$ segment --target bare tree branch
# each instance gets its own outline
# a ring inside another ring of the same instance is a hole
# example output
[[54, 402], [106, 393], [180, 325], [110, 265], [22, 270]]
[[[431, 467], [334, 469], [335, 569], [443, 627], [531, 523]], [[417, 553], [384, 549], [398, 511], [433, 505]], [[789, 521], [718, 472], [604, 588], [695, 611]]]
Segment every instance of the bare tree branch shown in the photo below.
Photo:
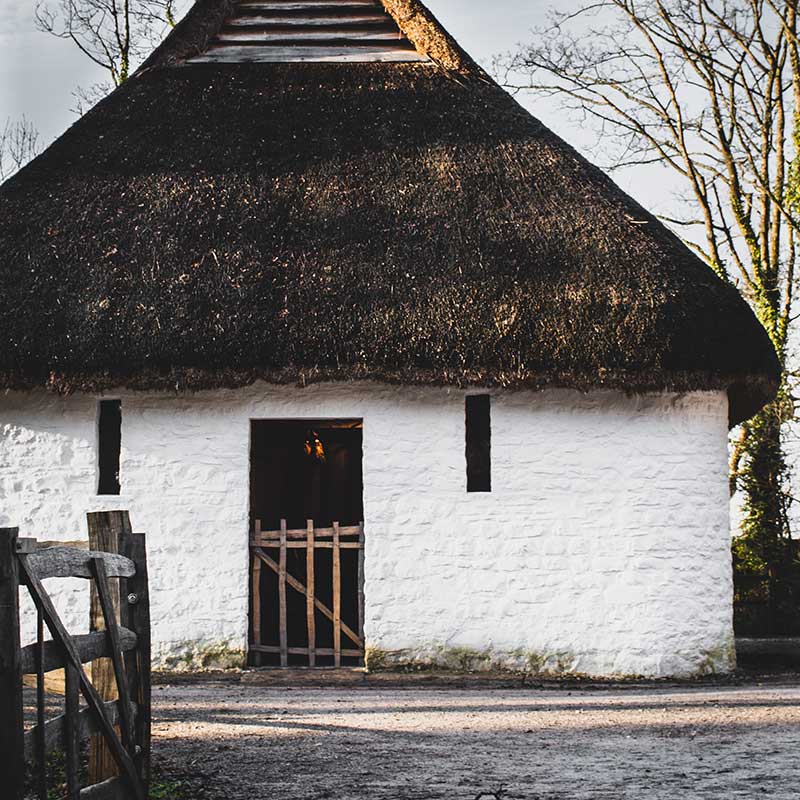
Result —
[[[690, 243], [723, 278], [738, 280], [780, 353], [786, 348], [795, 282], [795, 247], [800, 228], [800, 187], [797, 155], [800, 133], [794, 128], [800, 117], [800, 48], [796, 27], [796, 0], [598, 0], [575, 11], [551, 13], [550, 25], [536, 32], [535, 42], [494, 63], [508, 89], [559, 96], [566, 110], [596, 124], [604, 160], [618, 168], [655, 163], [670, 165], [688, 190], [693, 209], [671, 223], [692, 236]], [[703, 228], [705, 245], [698, 245], [692, 232]]]
[[797, 386], [800, 374], [787, 363], [800, 314], [795, 313], [797, 241], [800, 236], [800, 43], [797, 27], [797, 0], [597, 0], [568, 13], [553, 13], [550, 25], [536, 32], [534, 42], [496, 61], [496, 69], [510, 92], [530, 91], [559, 98], [566, 111], [595, 128], [599, 144], [593, 151], [618, 168], [659, 163], [672, 169], [686, 198], [682, 211], [662, 219], [683, 233], [685, 242], [721, 276], [735, 284], [749, 301], [775, 346], [784, 375], [775, 400], [741, 427], [730, 456], [730, 489], [744, 494], [741, 536], [734, 540], [733, 554], [736, 573], [761, 575], [769, 592], [778, 591], [789, 562], [791, 482], [783, 445], [798, 411]]
[[111, 84], [117, 86], [127, 79], [135, 67], [161, 39], [168, 28], [175, 25], [176, 0], [36, 0], [35, 21], [39, 30], [70, 41], [90, 60], [107, 71]]
[[41, 148], [39, 134], [31, 122], [24, 118], [17, 121], [7, 120], [0, 132], [0, 181], [5, 180], [20, 169], [39, 153]]

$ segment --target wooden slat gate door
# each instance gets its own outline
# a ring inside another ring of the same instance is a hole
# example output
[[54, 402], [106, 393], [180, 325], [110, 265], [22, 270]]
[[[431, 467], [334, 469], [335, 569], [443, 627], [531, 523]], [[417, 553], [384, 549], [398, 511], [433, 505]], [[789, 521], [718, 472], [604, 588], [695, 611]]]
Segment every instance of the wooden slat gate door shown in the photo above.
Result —
[[[260, 519], [256, 520], [251, 545], [252, 557], [252, 578], [251, 653], [279, 654], [281, 667], [289, 666], [289, 655], [307, 656], [307, 665], [315, 668], [319, 656], [332, 656], [335, 668], [341, 666], [343, 657], [363, 660], [364, 652], [363, 626], [364, 622], [364, 525], [342, 527], [335, 521], [330, 528], [315, 528], [312, 520], [308, 520], [306, 529], [287, 529], [286, 520], [281, 520], [280, 530], [262, 530]], [[279, 645], [269, 645], [262, 641], [262, 610], [261, 571], [264, 567], [277, 574], [278, 586], [277, 594]], [[342, 618], [342, 553], [355, 551], [357, 560], [357, 630], [353, 630]], [[307, 647], [289, 647], [289, 629], [287, 615], [287, 589], [300, 593], [306, 600]], [[332, 608], [323, 603], [317, 595], [316, 582], [315, 553], [320, 550], [330, 550], [332, 554]], [[333, 647], [317, 647], [316, 610], [332, 623]], [[287, 568], [287, 553], [296, 550], [305, 550], [306, 575], [304, 582], [291, 574]]]
[[[150, 739], [150, 626], [145, 535], [132, 533], [121, 542], [122, 554], [90, 551], [75, 547], [38, 547], [36, 539], [18, 539], [17, 529], [0, 529], [0, 761], [11, 800], [22, 800], [29, 765], [34, 778], [33, 793], [41, 800], [48, 800], [46, 760], [52, 750], [61, 749], [65, 756], [66, 799], [93, 798], [97, 800], [146, 800], [148, 792]], [[47, 578], [84, 577], [94, 581], [106, 629], [72, 637], [66, 629], [41, 581]], [[101, 735], [118, 768], [120, 775], [84, 788], [80, 784], [81, 741], [94, 732]], [[104, 703], [82, 665], [98, 658], [110, 658], [120, 699]], [[64, 668], [64, 714], [45, 720], [44, 673]], [[26, 586], [37, 609], [37, 640], [21, 648], [18, 594], [20, 584]], [[23, 674], [37, 675], [37, 724], [25, 732], [23, 715]], [[114, 612], [108, 579], [120, 578], [121, 605], [119, 620]], [[44, 625], [49, 629], [53, 641], [44, 641]], [[87, 705], [80, 707], [80, 694]]]

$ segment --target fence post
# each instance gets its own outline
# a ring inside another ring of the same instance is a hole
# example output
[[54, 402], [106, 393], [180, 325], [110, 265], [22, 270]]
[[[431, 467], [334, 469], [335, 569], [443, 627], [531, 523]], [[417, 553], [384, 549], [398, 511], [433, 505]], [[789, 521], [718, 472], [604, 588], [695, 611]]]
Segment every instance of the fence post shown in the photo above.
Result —
[[[87, 517], [90, 550], [116, 553], [120, 553], [121, 539], [132, 534], [128, 511], [88, 512]], [[91, 737], [88, 775], [90, 784], [98, 783], [120, 774], [118, 767], [102, 736], [96, 734]], [[91, 681], [103, 701], [118, 700], [117, 686], [112, 663], [108, 657], [92, 661]], [[104, 619], [95, 582], [92, 580], [90, 602], [90, 629], [94, 631], [104, 629]], [[119, 581], [115, 579], [108, 582], [115, 617], [119, 620], [120, 608], [120, 594]]]
[[10, 800], [23, 800], [25, 775], [22, 676], [19, 622], [19, 581], [16, 550], [17, 551], [18, 528], [0, 528], [0, 763], [5, 765], [3, 783], [10, 792]]
[[140, 534], [122, 535], [121, 543], [122, 553], [134, 562], [136, 569], [135, 576], [120, 581], [122, 597], [121, 624], [133, 631], [137, 637], [137, 647], [126, 654], [126, 667], [131, 695], [137, 706], [134, 741], [135, 745], [134, 760], [147, 795], [149, 791], [150, 775], [151, 719], [151, 638], [149, 589], [145, 534]]

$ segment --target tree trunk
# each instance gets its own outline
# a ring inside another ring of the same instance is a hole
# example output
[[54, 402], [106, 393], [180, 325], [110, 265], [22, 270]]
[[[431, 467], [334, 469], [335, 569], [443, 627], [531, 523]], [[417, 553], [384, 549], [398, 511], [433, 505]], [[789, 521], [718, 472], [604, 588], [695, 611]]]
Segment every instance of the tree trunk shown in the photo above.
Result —
[[[783, 582], [788, 577], [787, 548], [790, 542], [789, 522], [787, 512], [789, 488], [789, 474], [785, 456], [782, 429], [789, 400], [786, 389], [782, 387], [777, 398], [749, 421], [743, 448], [743, 457], [739, 475], [739, 485], [745, 496], [743, 507], [742, 534], [734, 541], [733, 553], [737, 576], [746, 579], [739, 588], [740, 599], [759, 599], [767, 604], [764, 634], [775, 635], [783, 632], [782, 594]], [[742, 590], [746, 583], [750, 584], [749, 589]]]

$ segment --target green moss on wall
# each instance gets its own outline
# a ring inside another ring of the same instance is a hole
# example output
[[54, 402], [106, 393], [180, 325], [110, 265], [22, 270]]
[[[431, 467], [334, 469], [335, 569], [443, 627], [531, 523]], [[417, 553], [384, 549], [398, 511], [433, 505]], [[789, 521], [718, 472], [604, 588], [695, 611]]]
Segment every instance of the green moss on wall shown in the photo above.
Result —
[[462, 672], [509, 672], [551, 676], [576, 675], [573, 665], [577, 659], [569, 652], [541, 653], [518, 650], [505, 652], [458, 647], [447, 647], [438, 645], [421, 648], [390, 651], [373, 648], [367, 648], [365, 663], [369, 671], [424, 671], [428, 670]]
[[243, 649], [231, 646], [230, 642], [208, 643], [197, 643], [191, 642], [186, 644], [181, 652], [164, 657], [158, 665], [169, 671], [192, 672], [209, 670], [242, 669], [246, 663], [246, 653]]

